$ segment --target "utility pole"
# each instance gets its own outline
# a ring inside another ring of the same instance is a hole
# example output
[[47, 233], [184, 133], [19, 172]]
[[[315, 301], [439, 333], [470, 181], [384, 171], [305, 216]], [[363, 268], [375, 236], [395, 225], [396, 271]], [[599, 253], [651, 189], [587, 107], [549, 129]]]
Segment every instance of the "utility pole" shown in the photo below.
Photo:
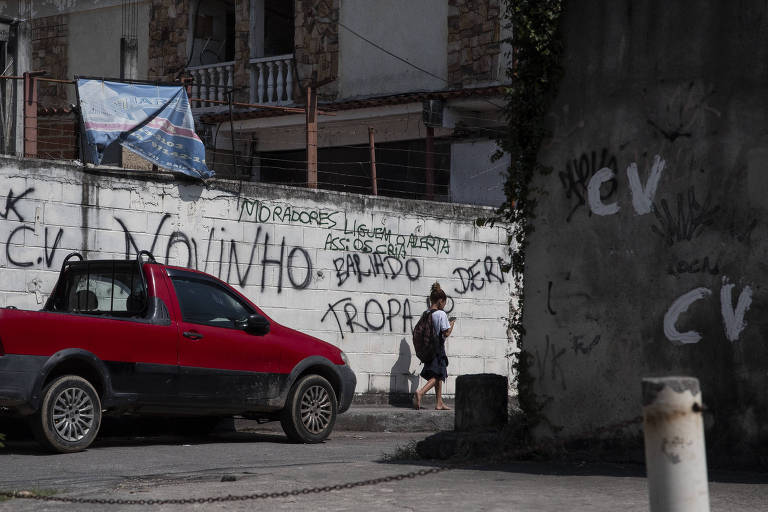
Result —
[[369, 126], [369, 140], [370, 152], [371, 168], [372, 190], [373, 195], [378, 195], [377, 188], [377, 181], [376, 164], [375, 155], [374, 132], [374, 128]]
[[434, 160], [433, 156], [434, 148], [434, 128], [430, 126], [426, 126], [426, 170], [425, 174], [426, 188], [426, 200], [434, 200]]
[[307, 184], [308, 188], [318, 189], [317, 157], [317, 125], [318, 121], [317, 102], [317, 95], [315, 90], [308, 85], [306, 95], [306, 137], [307, 159]]

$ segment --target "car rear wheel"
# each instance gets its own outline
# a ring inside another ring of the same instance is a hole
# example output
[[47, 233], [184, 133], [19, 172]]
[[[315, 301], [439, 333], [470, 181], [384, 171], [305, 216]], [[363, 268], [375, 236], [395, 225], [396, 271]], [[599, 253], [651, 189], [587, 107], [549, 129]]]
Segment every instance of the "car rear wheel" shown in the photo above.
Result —
[[335, 423], [338, 407], [335, 393], [329, 382], [324, 378], [318, 375], [307, 375], [298, 380], [292, 388], [285, 406], [281, 414], [281, 424], [284, 431], [292, 441], [306, 443], [319, 443], [326, 439], [331, 432]]
[[101, 405], [99, 397], [93, 386], [86, 380], [78, 376], [66, 375], [55, 379], [43, 388], [43, 399], [41, 407], [33, 419], [36, 438], [46, 448], [63, 453], [82, 451], [92, 444], [99, 430], [101, 422]]

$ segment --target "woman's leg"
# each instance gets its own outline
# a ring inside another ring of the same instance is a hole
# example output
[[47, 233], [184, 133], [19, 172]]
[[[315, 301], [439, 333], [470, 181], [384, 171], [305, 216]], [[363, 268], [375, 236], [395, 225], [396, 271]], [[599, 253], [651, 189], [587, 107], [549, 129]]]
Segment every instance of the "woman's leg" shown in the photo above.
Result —
[[437, 410], [450, 410], [450, 408], [445, 405], [442, 398], [442, 380], [437, 380], [435, 385], [436, 395], [437, 396], [436, 407]]
[[425, 385], [420, 389], [416, 391], [414, 399], [414, 406], [417, 410], [421, 408], [421, 400], [426, 392], [436, 385], [440, 381], [434, 377], [429, 379]]

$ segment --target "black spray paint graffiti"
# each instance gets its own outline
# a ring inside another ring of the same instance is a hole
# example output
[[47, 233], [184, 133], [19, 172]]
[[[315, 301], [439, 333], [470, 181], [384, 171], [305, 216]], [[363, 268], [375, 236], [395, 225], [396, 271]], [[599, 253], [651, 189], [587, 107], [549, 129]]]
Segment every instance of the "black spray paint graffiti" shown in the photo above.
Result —
[[375, 254], [404, 259], [415, 250], [421, 250], [437, 255], [450, 253], [450, 243], [448, 239], [429, 234], [423, 235], [413, 232], [409, 234], [399, 234], [385, 227], [372, 227], [347, 218], [345, 212], [337, 210], [332, 211], [299, 207], [288, 204], [275, 204], [257, 200], [241, 199], [238, 221], [246, 220], [258, 223], [276, 223], [312, 226], [328, 230], [324, 246], [324, 250], [348, 252], [352, 251], [369, 254]]
[[[591, 154], [584, 153], [579, 157], [566, 162], [566, 170], [558, 172], [567, 199], [576, 198], [576, 203], [572, 208], [566, 218], [566, 222], [570, 222], [572, 217], [579, 208], [586, 205], [588, 181], [599, 170], [607, 167], [616, 172], [618, 168], [617, 158], [610, 154], [607, 148], [603, 148], [598, 159], [597, 152], [592, 150]], [[610, 199], [617, 191], [618, 183], [615, 176], [605, 182], [605, 186], [601, 190], [600, 196], [603, 201]], [[591, 212], [587, 207], [587, 212], [591, 217]]]
[[[363, 307], [358, 307], [353, 301], [352, 297], [347, 297], [327, 306], [329, 307], [321, 319], [322, 323], [332, 314], [338, 326], [342, 340], [344, 336], [345, 328], [351, 333], [360, 332], [377, 332], [387, 328], [389, 332], [411, 333], [413, 329], [413, 318], [409, 298], [403, 301], [393, 298], [386, 300], [386, 307], [376, 299], [372, 298], [367, 300]], [[401, 319], [403, 329], [399, 329]], [[396, 323], [392, 324], [394, 318]]]
[[549, 281], [548, 283], [547, 296], [547, 312], [552, 315], [556, 315], [557, 313], [556, 311], [552, 309], [551, 304], [551, 293], [553, 285], [553, 281]]
[[710, 205], [711, 201], [709, 195], [702, 206], [696, 199], [694, 187], [689, 187], [685, 200], [682, 193], [676, 194], [676, 213], [672, 213], [666, 200], [661, 199], [661, 210], [657, 206], [653, 210], [658, 224], [650, 227], [653, 232], [664, 239], [667, 245], [671, 246], [678, 242], [685, 240], [689, 241], [700, 235], [705, 228], [713, 224], [720, 207]]
[[465, 294], [469, 291], [474, 291], [483, 289], [486, 283], [490, 284], [494, 282], [505, 283], [504, 270], [508, 265], [499, 257], [495, 262], [491, 256], [487, 256], [482, 262], [482, 267], [480, 258], [469, 267], [458, 267], [452, 272], [460, 278], [461, 284], [461, 288], [455, 288], [455, 292], [461, 295]]
[[404, 275], [411, 281], [416, 281], [421, 276], [421, 267], [419, 261], [412, 258], [404, 261], [391, 256], [382, 257], [378, 254], [368, 255], [367, 260], [363, 260], [359, 254], [348, 254], [344, 257], [340, 257], [333, 260], [337, 281], [337, 286], [341, 286], [351, 277], [356, 277], [358, 283], [362, 283], [366, 278], [381, 276], [385, 279], [390, 279], [394, 280]]
[[566, 347], [558, 350], [556, 345], [550, 342], [549, 335], [545, 335], [545, 353], [541, 355], [538, 348], [536, 350], [535, 360], [537, 365], [539, 378], [543, 378], [549, 372], [550, 379], [556, 382], [559, 381], [563, 390], [567, 390], [564, 372], [559, 360], [566, 352]]
[[601, 335], [597, 335], [593, 337], [592, 341], [588, 343], [582, 342], [584, 335], [572, 335], [571, 338], [571, 347], [575, 355], [581, 354], [584, 355], [591, 353], [593, 348], [599, 344], [601, 339]]
[[[251, 280], [251, 271], [255, 265], [261, 266], [260, 288], [263, 292], [266, 287], [266, 275], [268, 267], [272, 266], [277, 269], [277, 292], [282, 292], [284, 276], [286, 274], [291, 286], [296, 289], [306, 289], [311, 282], [313, 264], [308, 251], [301, 247], [292, 247], [286, 256], [286, 242], [283, 236], [278, 252], [276, 247], [270, 245], [269, 233], [264, 233], [263, 241], [259, 242], [263, 231], [258, 227], [253, 241], [250, 245], [250, 253], [247, 262], [238, 255], [238, 246], [242, 244], [233, 239], [226, 240], [224, 236], [225, 228], [221, 227], [222, 237], [216, 241], [216, 228], [210, 229], [202, 271], [207, 272], [210, 263], [212, 273], [216, 273], [217, 277], [229, 282], [232, 277], [242, 287], [247, 286]], [[186, 268], [200, 269], [197, 240], [181, 231], [172, 231], [165, 246], [165, 259], [168, 264], [173, 246], [180, 245], [186, 248], [187, 258]], [[125, 234], [125, 258], [130, 259], [132, 252], [137, 253], [140, 249], [130, 230], [122, 220], [115, 217]], [[154, 253], [161, 231], [171, 215], [166, 213], [160, 221], [148, 251]], [[263, 247], [260, 260], [257, 257], [257, 248], [260, 243]], [[243, 265], [245, 269], [241, 272]]]
[[[47, 226], [44, 231], [44, 240], [43, 255], [37, 258], [37, 264], [45, 263], [46, 268], [51, 268], [56, 251], [61, 241], [64, 231], [61, 227], [53, 240], [52, 244], [49, 244], [49, 230]], [[34, 228], [27, 226], [19, 226], [10, 233], [6, 242], [6, 255], [8, 264], [19, 267], [29, 267], [34, 265], [34, 261], [23, 261], [15, 259], [12, 255], [12, 248], [16, 246], [15, 237], [25, 231], [35, 233]], [[19, 247], [24, 244], [18, 244]]]
[[[17, 237], [23, 238], [25, 232], [36, 233], [35, 228], [28, 226], [19, 226], [11, 231], [6, 241], [6, 257], [9, 264], [13, 266], [24, 268], [33, 266], [35, 261], [26, 260], [14, 254], [14, 249], [24, 245]], [[42, 255], [35, 260], [37, 264], [45, 264], [46, 268], [51, 268], [54, 257], [64, 234], [64, 230], [60, 227], [55, 236], [49, 233], [49, 227], [44, 228], [44, 245], [42, 249]], [[12, 189], [10, 189], [6, 200], [4, 212], [0, 212], [0, 218], [10, 221], [11, 213], [15, 214], [19, 221], [24, 222], [25, 218], [17, 208], [17, 203], [26, 196], [32, 193], [35, 189], [31, 187], [16, 197]]]
[[713, 275], [717, 275], [720, 273], [719, 262], [715, 262], [713, 266], [710, 265], [709, 257], [704, 257], [703, 260], [697, 258], [690, 261], [680, 260], [673, 264], [671, 262], [667, 268], [667, 274], [675, 276], [685, 274], [707, 273]]
[[333, 229], [344, 215], [343, 211], [330, 211], [315, 209], [300, 208], [290, 205], [275, 205], [267, 204], [263, 201], [240, 198], [241, 204], [238, 220], [242, 220], [244, 216], [257, 222], [262, 223], [270, 222], [275, 223], [308, 225], [328, 229]]
[[16, 208], [16, 203], [23, 198], [28, 194], [34, 192], [34, 188], [29, 188], [18, 196], [14, 197], [14, 193], [11, 188], [6, 199], [5, 210], [4, 212], [0, 213], [0, 218], [7, 220], [11, 220], [9, 218], [11, 212], [14, 212], [20, 221], [24, 222], [25, 219], [23, 217]]

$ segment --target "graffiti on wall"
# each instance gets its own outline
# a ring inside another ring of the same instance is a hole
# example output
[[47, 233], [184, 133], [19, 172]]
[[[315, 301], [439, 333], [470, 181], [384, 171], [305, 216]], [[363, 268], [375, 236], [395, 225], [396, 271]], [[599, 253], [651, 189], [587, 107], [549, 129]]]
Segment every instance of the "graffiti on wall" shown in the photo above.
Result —
[[[171, 213], [148, 214], [148, 228], [133, 229], [131, 216], [115, 215], [113, 231], [123, 234], [123, 246], [103, 249], [129, 259], [145, 249], [167, 264], [174, 258], [182, 266], [206, 272], [239, 287], [281, 293], [284, 289], [305, 290], [312, 285], [315, 274], [322, 276], [323, 270], [329, 269], [333, 277], [332, 284], [337, 290], [357, 291], [388, 281], [415, 282], [422, 278], [430, 256], [447, 256], [450, 250], [449, 240], [434, 236], [417, 234], [401, 235], [383, 227], [372, 228], [347, 215], [343, 210], [330, 211], [240, 198], [237, 222], [253, 224], [252, 238], [243, 241], [242, 232], [234, 233], [231, 221], [211, 222], [202, 233], [179, 229]], [[330, 302], [320, 321], [334, 323], [343, 339], [346, 333], [380, 332], [409, 333], [415, 324], [409, 286], [405, 293], [393, 293], [387, 298], [352, 295]], [[26, 223], [13, 228], [7, 237], [5, 249], [9, 266], [23, 268], [37, 266], [51, 268], [61, 246], [78, 247], [83, 240], [72, 241], [84, 234], [80, 227], [42, 227], [42, 244], [40, 256], [33, 261], [24, 243], [24, 234], [41, 228], [28, 222], [24, 202], [33, 199], [34, 187], [18, 195], [9, 189], [1, 219], [11, 218]], [[450, 275], [456, 279], [455, 294], [463, 297], [491, 286], [506, 283], [505, 273], [510, 265], [502, 259], [486, 256], [470, 265], [457, 265]], [[332, 242], [320, 241], [320, 252], [291, 241], [297, 235], [295, 231], [279, 233], [282, 225], [293, 225], [326, 231]], [[446, 309], [449, 313], [455, 305], [450, 296]], [[328, 263], [313, 260], [320, 256], [328, 256]], [[372, 242], [379, 241], [387, 247], [379, 247]], [[419, 251], [419, 257], [408, 255]]]

